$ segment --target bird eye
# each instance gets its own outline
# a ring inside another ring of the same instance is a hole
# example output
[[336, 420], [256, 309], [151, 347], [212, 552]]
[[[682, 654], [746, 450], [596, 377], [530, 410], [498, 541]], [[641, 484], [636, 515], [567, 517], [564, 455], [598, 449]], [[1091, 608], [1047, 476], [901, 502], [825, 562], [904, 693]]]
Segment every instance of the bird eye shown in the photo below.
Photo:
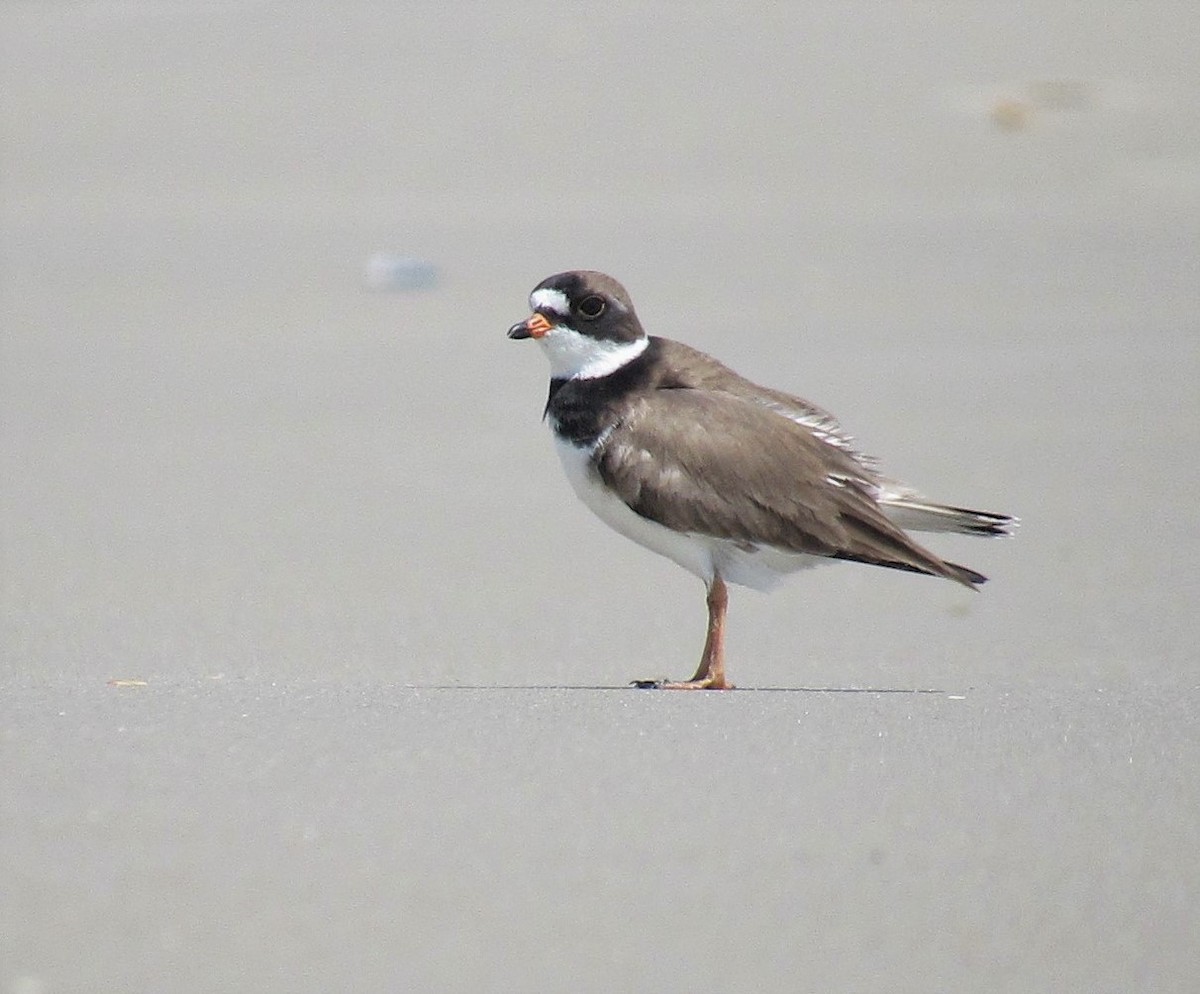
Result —
[[599, 317], [605, 311], [606, 303], [602, 296], [596, 295], [590, 295], [582, 300], [579, 304], [577, 310], [584, 319], [593, 320]]

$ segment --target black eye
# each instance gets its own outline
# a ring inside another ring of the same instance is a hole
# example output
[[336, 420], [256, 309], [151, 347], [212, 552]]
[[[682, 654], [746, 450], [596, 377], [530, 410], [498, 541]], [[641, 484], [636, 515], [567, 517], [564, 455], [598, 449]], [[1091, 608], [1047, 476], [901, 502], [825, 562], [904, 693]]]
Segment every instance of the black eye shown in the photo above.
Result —
[[590, 320], [594, 320], [604, 313], [606, 306], [604, 298], [598, 295], [590, 295], [582, 300], [578, 305], [577, 309], [579, 314], [584, 318]]

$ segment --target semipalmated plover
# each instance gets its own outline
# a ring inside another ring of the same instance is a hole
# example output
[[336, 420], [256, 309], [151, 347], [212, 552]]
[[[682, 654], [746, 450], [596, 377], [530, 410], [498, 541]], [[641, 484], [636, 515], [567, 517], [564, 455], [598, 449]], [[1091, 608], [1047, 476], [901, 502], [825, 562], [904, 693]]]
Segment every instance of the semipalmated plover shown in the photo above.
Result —
[[707, 584], [708, 629], [699, 667], [690, 681], [634, 681], [674, 689], [727, 689], [723, 645], [728, 582], [768, 591], [788, 573], [829, 560], [847, 560], [947, 578], [973, 589], [987, 578], [969, 568], [943, 560], [908, 537], [904, 530], [1004, 536], [1017, 521], [1010, 516], [940, 504], [879, 473], [874, 460], [859, 452], [833, 416], [805, 400], [752, 383], [708, 355], [677, 342], [645, 334], [625, 289], [609, 276], [590, 270], [553, 275], [535, 287], [529, 299], [532, 315], [509, 329], [508, 338], [538, 340], [550, 363], [551, 377], [545, 411], [564, 470], [580, 500], [616, 531], [683, 566]]

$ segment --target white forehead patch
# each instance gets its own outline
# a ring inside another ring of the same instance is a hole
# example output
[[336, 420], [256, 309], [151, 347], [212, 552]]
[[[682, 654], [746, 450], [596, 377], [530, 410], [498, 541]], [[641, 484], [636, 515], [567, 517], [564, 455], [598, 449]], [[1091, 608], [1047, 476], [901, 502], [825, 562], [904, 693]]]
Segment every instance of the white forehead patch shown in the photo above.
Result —
[[634, 341], [621, 342], [595, 339], [562, 325], [557, 325], [537, 340], [550, 362], [552, 377], [559, 379], [590, 379], [605, 376], [619, 369], [642, 354], [649, 344], [649, 339], [644, 336]]
[[569, 317], [570, 308], [567, 296], [561, 291], [549, 288], [543, 288], [535, 291], [531, 294], [529, 301], [531, 310], [538, 311], [549, 311], [563, 318]]

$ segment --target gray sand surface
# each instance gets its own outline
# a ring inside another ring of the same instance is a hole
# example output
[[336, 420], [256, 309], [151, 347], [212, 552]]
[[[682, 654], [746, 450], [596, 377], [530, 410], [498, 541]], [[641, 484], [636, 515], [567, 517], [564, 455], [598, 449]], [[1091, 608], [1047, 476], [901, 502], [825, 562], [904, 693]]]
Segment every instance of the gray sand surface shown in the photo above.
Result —
[[[1200, 619], [1200, 77], [1200, 9], [1190, 4], [756, 5], [456, 6], [22, 2], [0, 8], [0, 994], [112, 991], [1194, 991], [1200, 973]], [[648, 330], [708, 349], [744, 373], [830, 407], [888, 470], [942, 499], [1022, 516], [1016, 541], [930, 540], [935, 549], [992, 577], [981, 593], [889, 571], [844, 565], [804, 574], [771, 596], [732, 591], [730, 676], [753, 693], [678, 695], [623, 689], [631, 677], [688, 675], [703, 642], [703, 595], [695, 579], [609, 532], [571, 496], [540, 420], [547, 369], [535, 346], [504, 339], [541, 277], [576, 266], [608, 270], [628, 285]], [[366, 266], [377, 252], [431, 261], [440, 278], [428, 289], [371, 291]]]
[[209, 682], [114, 693], [106, 688], [24, 690], [11, 700], [5, 832], [18, 842], [5, 896], [7, 960], [54, 990], [882, 990], [1188, 990], [1200, 965], [1195, 940], [1197, 746], [1191, 704], [1165, 692], [981, 692], [964, 695], [792, 692], [701, 695], [566, 689], [412, 689], [378, 682], [330, 685]]

